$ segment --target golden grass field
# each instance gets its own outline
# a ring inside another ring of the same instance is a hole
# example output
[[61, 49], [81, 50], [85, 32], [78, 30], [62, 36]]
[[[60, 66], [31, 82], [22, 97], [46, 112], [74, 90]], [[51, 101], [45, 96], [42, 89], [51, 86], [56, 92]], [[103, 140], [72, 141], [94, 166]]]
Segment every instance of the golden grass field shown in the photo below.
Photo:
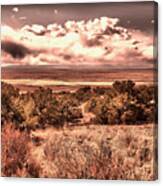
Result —
[[32, 139], [30, 155], [31, 159], [35, 162], [36, 166], [40, 167], [39, 173], [39, 177], [58, 178], [79, 178], [102, 179], [118, 179], [141, 180], [154, 180], [158, 176], [155, 168], [156, 164], [156, 148], [155, 144], [156, 140], [153, 136], [156, 131], [153, 124], [138, 126], [98, 126], [94, 125], [84, 126], [78, 126], [60, 129], [48, 128], [44, 130], [38, 130], [31, 133], [31, 139]]

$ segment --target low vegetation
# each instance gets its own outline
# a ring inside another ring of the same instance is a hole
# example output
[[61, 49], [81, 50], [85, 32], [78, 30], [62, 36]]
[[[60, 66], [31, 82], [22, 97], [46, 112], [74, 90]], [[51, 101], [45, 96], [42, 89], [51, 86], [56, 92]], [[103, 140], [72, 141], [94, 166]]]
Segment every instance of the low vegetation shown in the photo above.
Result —
[[1, 160], [2, 164], [1, 168], [2, 174], [2, 176], [9, 177], [39, 177], [39, 171], [41, 170], [39, 166], [35, 164], [35, 163], [30, 155], [31, 149], [31, 142], [29, 134], [25, 132], [15, 129], [14, 125], [10, 123], [5, 123], [5, 124], [2, 128], [2, 137], [1, 135], [2, 141], [1, 140], [2, 149], [2, 158]]
[[155, 138], [153, 135], [155, 130], [153, 125], [137, 126], [136, 125], [130, 126], [125, 125], [119, 126], [103, 126], [99, 125], [83, 126], [75, 126], [71, 128], [64, 128], [63, 130], [51, 128], [43, 130], [41, 128], [37, 131], [33, 132], [33, 136], [37, 137], [42, 141], [40, 145], [33, 145], [32, 154], [35, 160], [35, 163], [41, 165], [40, 177], [57, 178], [86, 179], [114, 179], [147, 180], [151, 180], [156, 179], [157, 175], [155, 164], [156, 165], [157, 158], [155, 152]]

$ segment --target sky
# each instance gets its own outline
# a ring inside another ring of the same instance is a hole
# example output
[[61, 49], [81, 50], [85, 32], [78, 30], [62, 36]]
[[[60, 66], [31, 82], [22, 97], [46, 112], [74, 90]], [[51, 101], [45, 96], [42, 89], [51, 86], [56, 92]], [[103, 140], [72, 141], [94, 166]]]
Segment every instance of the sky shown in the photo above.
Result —
[[1, 22], [2, 26], [1, 30], [2, 34], [2, 65], [13, 65], [17, 64], [22, 65], [26, 64], [31, 65], [42, 65], [47, 64], [51, 65], [55, 64], [60, 65], [104, 65], [122, 67], [132, 66], [136, 68], [142, 66], [142, 68], [152, 68], [155, 62], [155, 57], [153, 56], [154, 46], [153, 42], [157, 35], [156, 30], [154, 28], [157, 23], [157, 18], [154, 10], [154, 2], [123, 3], [108, 3], [64, 4], [30, 5], [3, 5], [1, 9]]

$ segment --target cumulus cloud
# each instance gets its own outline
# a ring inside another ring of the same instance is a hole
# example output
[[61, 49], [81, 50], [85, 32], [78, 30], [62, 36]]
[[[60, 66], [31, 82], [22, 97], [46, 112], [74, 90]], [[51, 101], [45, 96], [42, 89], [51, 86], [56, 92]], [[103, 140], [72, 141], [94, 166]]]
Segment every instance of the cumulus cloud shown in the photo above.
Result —
[[41, 64], [78, 65], [84, 64], [91, 65], [104, 65], [106, 64], [114, 66], [143, 66], [150, 67], [154, 63], [153, 54], [153, 36], [148, 35], [138, 30], [129, 30], [118, 25], [119, 20], [116, 18], [101, 17], [93, 20], [83, 21], [67, 21], [64, 25], [52, 24], [45, 26], [35, 24], [31, 26], [27, 25], [20, 29], [15, 30], [8, 26], [2, 26], [2, 38], [1, 36], [2, 44], [2, 64], [16, 64], [43, 65]]

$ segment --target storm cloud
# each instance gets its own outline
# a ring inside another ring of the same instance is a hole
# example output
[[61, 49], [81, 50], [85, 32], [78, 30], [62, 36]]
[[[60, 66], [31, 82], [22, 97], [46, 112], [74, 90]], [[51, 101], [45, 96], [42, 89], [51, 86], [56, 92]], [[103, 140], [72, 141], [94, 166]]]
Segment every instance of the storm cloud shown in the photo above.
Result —
[[30, 54], [30, 50], [28, 49], [24, 46], [20, 44], [15, 43], [11, 41], [2, 41], [1, 45], [1, 49], [12, 56], [14, 58], [20, 58], [20, 59], [25, 57], [25, 56]]

